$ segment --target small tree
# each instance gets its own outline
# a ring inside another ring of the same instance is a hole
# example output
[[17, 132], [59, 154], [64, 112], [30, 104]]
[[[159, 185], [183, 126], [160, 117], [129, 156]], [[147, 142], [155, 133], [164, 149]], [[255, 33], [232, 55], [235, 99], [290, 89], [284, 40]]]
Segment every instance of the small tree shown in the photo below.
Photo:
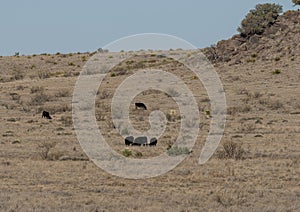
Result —
[[292, 0], [292, 1], [294, 4], [294, 6], [299, 5], [300, 5], [300, 0]]
[[262, 34], [265, 30], [265, 29], [273, 24], [279, 15], [282, 11], [282, 6], [277, 4], [273, 4], [267, 3], [265, 4], [260, 4], [256, 5], [255, 9], [250, 10], [250, 11], [242, 21], [240, 27], [237, 28], [238, 32], [240, 32], [243, 37], [249, 37], [255, 34]]

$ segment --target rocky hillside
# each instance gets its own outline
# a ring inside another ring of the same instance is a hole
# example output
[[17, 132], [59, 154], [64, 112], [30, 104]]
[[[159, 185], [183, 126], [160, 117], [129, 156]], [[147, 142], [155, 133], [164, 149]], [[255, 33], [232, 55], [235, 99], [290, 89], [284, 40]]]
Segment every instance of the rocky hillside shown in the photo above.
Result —
[[222, 40], [217, 43], [217, 45], [206, 48], [204, 52], [209, 59], [214, 63], [218, 63], [223, 62], [231, 64], [237, 64], [247, 62], [254, 62], [258, 60], [279, 60], [283, 57], [286, 57], [293, 61], [296, 55], [299, 55], [300, 49], [300, 11], [286, 11], [283, 15], [279, 16], [275, 23], [268, 28], [262, 35], [254, 35], [249, 38], [245, 38], [240, 35], [234, 35], [230, 40]]

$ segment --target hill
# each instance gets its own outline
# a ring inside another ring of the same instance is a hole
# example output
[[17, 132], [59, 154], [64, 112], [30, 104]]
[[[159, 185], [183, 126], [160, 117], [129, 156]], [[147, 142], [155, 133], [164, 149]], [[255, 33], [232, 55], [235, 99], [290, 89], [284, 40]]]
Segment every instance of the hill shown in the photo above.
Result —
[[283, 15], [279, 16], [275, 23], [268, 28], [262, 35], [254, 35], [249, 38], [245, 38], [240, 35], [236, 35], [231, 38], [232, 39], [219, 41], [216, 46], [214, 46], [204, 49], [204, 51], [207, 56], [213, 63], [222, 62], [227, 62], [231, 64], [237, 64], [245, 62], [250, 62], [255, 59], [256, 60], [260, 60], [267, 61], [274, 60], [274, 58], [279, 58], [286, 57], [292, 59], [299, 54], [300, 39], [299, 35], [300, 23], [300, 11], [286, 11]]

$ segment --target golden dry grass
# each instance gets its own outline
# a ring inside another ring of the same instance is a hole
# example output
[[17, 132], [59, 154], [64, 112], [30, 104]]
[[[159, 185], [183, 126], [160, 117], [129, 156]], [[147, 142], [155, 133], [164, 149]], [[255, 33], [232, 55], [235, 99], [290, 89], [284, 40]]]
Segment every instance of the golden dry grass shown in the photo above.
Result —
[[[210, 107], [207, 95], [201, 83], [183, 67], [173, 62], [155, 58], [150, 55], [144, 58], [135, 58], [112, 71], [114, 75], [108, 75], [97, 94], [96, 109], [96, 117], [99, 125], [105, 132], [104, 136], [111, 146], [120, 153], [125, 149], [124, 141], [110, 123], [110, 105], [112, 96], [119, 83], [139, 68], [154, 67], [163, 69], [180, 76], [195, 94], [201, 116], [201, 128], [194, 150], [178, 167], [166, 174], [155, 178], [139, 180], [131, 180], [112, 176], [99, 168], [89, 160], [82, 150], [76, 138], [71, 117], [72, 92], [78, 75], [86, 60], [90, 58], [90, 54], [20, 56], [20, 57], [0, 57], [1, 82], [0, 111], [1, 116], [0, 135], [0, 211], [58, 211], [63, 210], [78, 211], [195, 211], [297, 211], [300, 207], [300, 98], [300, 59], [298, 49], [293, 60], [284, 56], [280, 61], [268, 60], [258, 60], [252, 63], [244, 62], [240, 64], [220, 63], [215, 65], [226, 93], [228, 112], [226, 129], [217, 153], [204, 165], [197, 165], [198, 158], [209, 128], [209, 119], [204, 112]], [[135, 153], [132, 157], [150, 158], [163, 152], [175, 141], [181, 120], [175, 117], [168, 125], [166, 131], [156, 147], [128, 147]], [[160, 92], [150, 91], [137, 96], [135, 100], [144, 102], [150, 109], [159, 109], [166, 113], [178, 109], [172, 98]], [[241, 145], [244, 151], [242, 160], [218, 157], [218, 153], [222, 150], [222, 145], [227, 142], [234, 142]], [[148, 119], [149, 111], [134, 110], [133, 102], [130, 108], [130, 117], [135, 127], [146, 130], [149, 126]], [[41, 110], [47, 110], [53, 115], [53, 120], [41, 119]], [[47, 145], [51, 145], [46, 160], [41, 159], [41, 152]], [[274, 69], [280, 69], [281, 73], [273, 74]], [[111, 55], [118, 57], [123, 53]]]

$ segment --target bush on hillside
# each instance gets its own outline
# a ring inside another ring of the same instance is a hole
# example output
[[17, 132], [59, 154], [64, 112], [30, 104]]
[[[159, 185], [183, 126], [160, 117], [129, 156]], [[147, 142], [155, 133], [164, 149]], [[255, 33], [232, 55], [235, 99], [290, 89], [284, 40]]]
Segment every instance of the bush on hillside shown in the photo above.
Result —
[[243, 37], [249, 37], [255, 34], [259, 34], [258, 35], [262, 34], [265, 30], [267, 28], [273, 24], [279, 15], [282, 11], [282, 6], [277, 4], [273, 4], [267, 3], [265, 4], [260, 4], [256, 5], [255, 9], [250, 10], [250, 11], [243, 20], [242, 19], [241, 26], [237, 29], [239, 33], [240, 32]]
[[292, 1], [294, 4], [294, 6], [299, 5], [300, 5], [300, 0], [292, 0]]

